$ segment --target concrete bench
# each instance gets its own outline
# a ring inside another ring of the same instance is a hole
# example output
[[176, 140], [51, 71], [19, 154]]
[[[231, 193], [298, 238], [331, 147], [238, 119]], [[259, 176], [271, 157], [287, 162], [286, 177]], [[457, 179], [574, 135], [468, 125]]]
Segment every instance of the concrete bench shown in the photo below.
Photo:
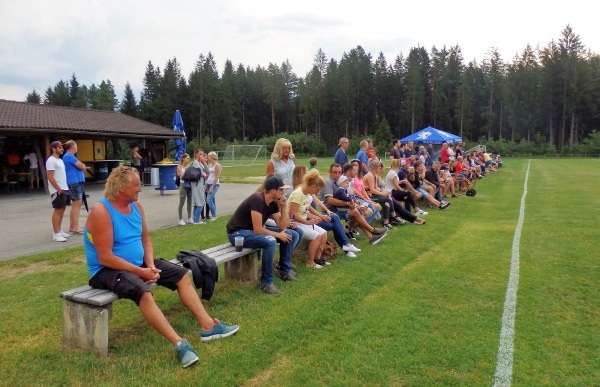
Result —
[[[99, 353], [102, 358], [108, 356], [108, 343], [109, 321], [112, 316], [112, 303], [118, 299], [117, 295], [110, 290], [96, 289], [87, 285], [62, 292], [59, 297], [63, 299], [63, 316], [64, 320], [63, 335], [63, 344], [72, 348], [85, 349], [91, 349]], [[259, 277], [259, 266], [257, 261], [260, 257], [260, 250], [251, 248], [244, 248], [241, 252], [237, 252], [231, 244], [227, 243], [201, 251], [215, 260], [217, 265], [224, 264], [226, 278], [248, 281], [257, 281]], [[169, 261], [176, 264], [183, 265], [178, 259]]]

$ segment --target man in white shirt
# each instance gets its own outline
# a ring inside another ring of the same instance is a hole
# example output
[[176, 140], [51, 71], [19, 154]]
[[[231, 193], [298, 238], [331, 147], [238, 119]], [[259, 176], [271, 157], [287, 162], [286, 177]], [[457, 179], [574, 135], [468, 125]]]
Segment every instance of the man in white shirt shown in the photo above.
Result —
[[39, 172], [38, 159], [36, 153], [32, 150], [30, 150], [29, 153], [24, 156], [23, 161], [29, 165], [29, 173], [30, 189], [34, 189], [33, 188], [34, 179], [39, 190]]
[[65, 166], [60, 156], [64, 152], [63, 145], [60, 141], [53, 141], [50, 146], [52, 154], [46, 162], [47, 177], [49, 190], [51, 197], [52, 206], [54, 210], [52, 217], [53, 235], [53, 241], [60, 242], [65, 242], [70, 235], [62, 231], [62, 222], [66, 206], [67, 198], [70, 194], [68, 189]]

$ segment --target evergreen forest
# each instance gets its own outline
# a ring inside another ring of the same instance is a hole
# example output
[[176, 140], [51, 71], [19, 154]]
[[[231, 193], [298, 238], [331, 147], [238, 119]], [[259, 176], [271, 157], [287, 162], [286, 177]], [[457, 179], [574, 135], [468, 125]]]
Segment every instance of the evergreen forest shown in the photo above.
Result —
[[600, 143], [600, 56], [586, 49], [578, 35], [567, 24], [557, 41], [551, 41], [543, 47], [527, 46], [508, 63], [493, 47], [481, 62], [466, 61], [459, 46], [436, 48], [414, 47], [390, 60], [380, 53], [375, 57], [360, 46], [351, 49], [338, 59], [330, 58], [320, 48], [315, 55], [312, 69], [302, 77], [295, 74], [289, 61], [252, 68], [226, 60], [221, 72], [212, 53], [200, 54], [193, 71], [187, 75], [182, 73], [177, 58], [169, 59], [162, 69], [149, 60], [143, 76], [143, 90], [138, 100], [128, 82], [119, 101], [110, 80], [88, 86], [79, 84], [76, 76], [47, 88], [43, 97], [34, 90], [27, 97], [27, 102], [95, 109], [115, 110], [170, 128], [174, 110], [179, 109], [183, 117], [188, 138], [202, 144], [227, 143], [268, 143], [265, 139], [288, 135], [303, 135], [325, 153], [335, 148], [341, 136], [357, 139], [368, 136], [385, 141], [387, 149], [393, 137], [401, 138], [430, 125], [462, 136], [468, 142], [536, 143], [548, 152], [579, 153], [585, 144]]

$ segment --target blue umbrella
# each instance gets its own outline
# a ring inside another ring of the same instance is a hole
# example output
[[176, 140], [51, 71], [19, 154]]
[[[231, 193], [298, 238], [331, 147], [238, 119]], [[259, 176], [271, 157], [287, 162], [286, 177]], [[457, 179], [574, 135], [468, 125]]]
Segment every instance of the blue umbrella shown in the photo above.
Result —
[[173, 119], [172, 123], [173, 129], [177, 132], [182, 132], [182, 138], [175, 138], [174, 143], [176, 152], [175, 157], [176, 160], [179, 161], [186, 150], [186, 138], [183, 121], [179, 110], [176, 110]]
[[419, 144], [433, 144], [452, 143], [462, 141], [461, 137], [430, 126], [425, 128], [402, 139], [401, 138], [401, 142], [405, 142], [412, 141]]

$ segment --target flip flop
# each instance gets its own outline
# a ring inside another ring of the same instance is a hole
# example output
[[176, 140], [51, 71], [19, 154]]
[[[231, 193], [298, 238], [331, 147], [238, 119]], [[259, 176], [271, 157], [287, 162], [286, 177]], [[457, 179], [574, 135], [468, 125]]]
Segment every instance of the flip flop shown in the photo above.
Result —
[[81, 235], [85, 234], [84, 233], [84, 231], [83, 230], [79, 231], [73, 230], [69, 230], [69, 233]]

